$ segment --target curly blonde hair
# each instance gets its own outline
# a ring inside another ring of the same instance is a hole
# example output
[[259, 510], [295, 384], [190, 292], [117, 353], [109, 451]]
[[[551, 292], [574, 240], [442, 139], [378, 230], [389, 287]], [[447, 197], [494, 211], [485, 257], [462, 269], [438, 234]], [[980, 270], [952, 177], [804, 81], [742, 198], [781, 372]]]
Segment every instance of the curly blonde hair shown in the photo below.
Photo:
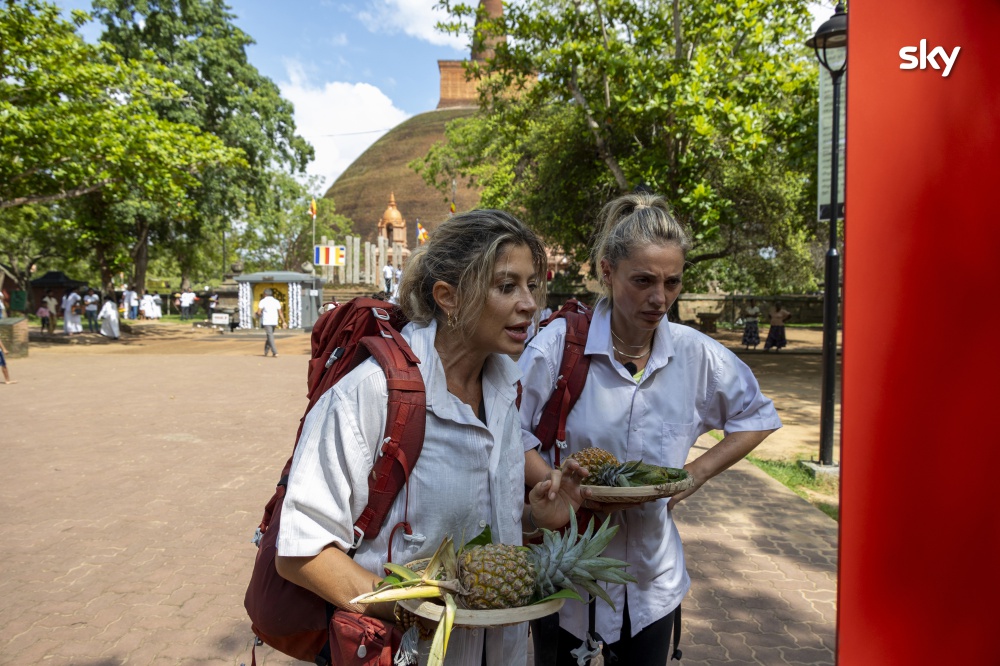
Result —
[[544, 245], [535, 233], [514, 216], [501, 210], [483, 209], [461, 213], [446, 220], [431, 233], [429, 242], [417, 249], [410, 257], [399, 286], [399, 304], [405, 315], [413, 322], [428, 323], [435, 318], [442, 325], [448, 317], [433, 298], [433, 286], [439, 280], [456, 287], [458, 305], [451, 314], [455, 328], [466, 335], [473, 330], [480, 317], [492, 284], [497, 260], [511, 247], [525, 246], [530, 250], [538, 286], [533, 296], [540, 307], [545, 301], [545, 283], [547, 260]]

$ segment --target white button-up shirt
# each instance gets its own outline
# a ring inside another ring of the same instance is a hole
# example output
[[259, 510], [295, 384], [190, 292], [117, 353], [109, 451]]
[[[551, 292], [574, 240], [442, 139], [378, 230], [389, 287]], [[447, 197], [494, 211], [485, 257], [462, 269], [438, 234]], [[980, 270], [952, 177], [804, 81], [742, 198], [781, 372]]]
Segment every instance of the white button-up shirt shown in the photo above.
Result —
[[[592, 359], [583, 392], [566, 420], [567, 449], [560, 454], [563, 460], [574, 451], [593, 446], [608, 450], [620, 460], [638, 460], [662, 466], [683, 467], [691, 446], [700, 435], [715, 428], [727, 432], [772, 430], [782, 426], [771, 401], [763, 395], [750, 369], [722, 345], [690, 327], [662, 321], [654, 335], [653, 349], [638, 384], [613, 357], [609, 310], [602, 301], [594, 314], [584, 353]], [[627, 585], [629, 614], [633, 636], [677, 607], [690, 586], [678, 532], [667, 509], [667, 498], [611, 514], [611, 521], [621, 528], [603, 555], [626, 561], [639, 582]], [[518, 362], [524, 374], [521, 409], [522, 435], [526, 452], [540, 445], [532, 433], [555, 386], [565, 343], [565, 320], [560, 319], [543, 329], [528, 345]], [[609, 644], [620, 640], [626, 585], [606, 585], [609, 594], [616, 604], [617, 613], [603, 602], [597, 602], [596, 629]], [[580, 604], [566, 604], [560, 614], [560, 626], [581, 639], [588, 627], [588, 609]], [[552, 464], [555, 446], [542, 456]]]
[[[359, 565], [381, 576], [394, 526], [407, 519], [415, 533], [407, 538], [399, 528], [392, 537], [392, 562], [404, 563], [432, 555], [445, 536], [452, 536], [457, 544], [473, 538], [489, 523], [494, 542], [520, 545], [524, 481], [524, 458], [515, 399], [518, 368], [507, 356], [495, 354], [488, 358], [483, 374], [483, 392], [488, 424], [484, 426], [470, 407], [448, 392], [442, 364], [433, 346], [437, 325], [408, 324], [401, 333], [421, 361], [419, 368], [426, 388], [426, 422], [423, 448], [405, 487], [397, 496], [379, 535], [362, 543], [353, 557]], [[368, 502], [368, 476], [386, 428], [388, 392], [384, 373], [373, 359], [368, 359], [327, 391], [307, 415], [295, 454], [283, 507], [277, 549], [281, 556], [312, 556], [332, 543], [348, 551], [352, 543], [353, 525]], [[506, 628], [465, 630], [456, 628], [449, 643], [446, 664], [480, 666], [484, 649], [490, 666], [526, 663], [527, 627], [524, 623]], [[421, 643], [422, 664], [430, 642]]]

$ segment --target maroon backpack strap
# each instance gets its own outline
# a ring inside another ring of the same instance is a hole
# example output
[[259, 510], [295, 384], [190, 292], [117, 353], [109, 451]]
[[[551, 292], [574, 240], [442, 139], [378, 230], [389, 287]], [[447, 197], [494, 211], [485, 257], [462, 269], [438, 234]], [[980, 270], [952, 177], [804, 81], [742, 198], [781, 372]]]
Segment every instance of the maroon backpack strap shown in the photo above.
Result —
[[396, 496], [404, 486], [422, 450], [426, 417], [426, 400], [424, 384], [417, 365], [419, 361], [396, 330], [389, 325], [380, 331], [381, 335], [362, 338], [361, 342], [376, 360], [386, 374], [388, 393], [388, 409], [384, 436], [379, 449], [379, 454], [369, 478], [369, 490], [368, 503], [355, 523], [353, 548], [357, 548], [362, 539], [375, 537], [381, 529]]
[[585, 353], [587, 338], [593, 311], [572, 300], [545, 323], [549, 323], [560, 316], [566, 320], [566, 336], [562, 359], [555, 387], [543, 410], [534, 434], [540, 440], [543, 450], [547, 451], [555, 444], [557, 448], [554, 455], [555, 466], [560, 465], [560, 450], [566, 446], [565, 426], [568, 415], [582, 393], [589, 369], [590, 359]]
[[[311, 341], [312, 353], [307, 372], [307, 388], [308, 404], [301, 418], [295, 438], [296, 446], [300, 438], [306, 417], [320, 397], [333, 385], [370, 355], [368, 347], [361, 345], [361, 340], [372, 335], [391, 340], [408, 363], [420, 363], [398, 331], [407, 323], [400, 310], [395, 306], [377, 299], [357, 297], [320, 316], [313, 329]], [[267, 530], [276, 506], [283, 500], [294, 455], [294, 451], [284, 465], [273, 497], [266, 507], [254, 542]], [[379, 359], [380, 364], [384, 369], [387, 365]]]

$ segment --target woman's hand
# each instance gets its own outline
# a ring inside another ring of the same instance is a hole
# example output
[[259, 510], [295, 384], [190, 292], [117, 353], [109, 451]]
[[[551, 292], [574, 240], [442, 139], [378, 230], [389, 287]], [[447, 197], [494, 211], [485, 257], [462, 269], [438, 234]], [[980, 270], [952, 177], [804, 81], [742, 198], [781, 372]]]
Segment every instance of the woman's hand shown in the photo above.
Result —
[[758, 446], [774, 429], [759, 431], [737, 431], [729, 434], [696, 459], [685, 465], [685, 469], [693, 479], [693, 484], [691, 488], [672, 497], [668, 504], [668, 510], [673, 510], [677, 504], [696, 492], [707, 481], [744, 458]]
[[582, 481], [590, 472], [580, 465], [577, 461], [570, 459], [559, 469], [549, 471], [545, 480], [534, 485], [529, 494], [530, 514], [535, 526], [550, 529], [558, 529], [569, 522], [571, 505], [575, 511], [586, 501], [590, 491], [582, 486]]
[[686, 465], [685, 468], [693, 480], [692, 486], [685, 490], [671, 497], [667, 505], [668, 511], [672, 511], [676, 506], [680, 502], [694, 493], [703, 485], [704, 480], [695, 474], [690, 465]]

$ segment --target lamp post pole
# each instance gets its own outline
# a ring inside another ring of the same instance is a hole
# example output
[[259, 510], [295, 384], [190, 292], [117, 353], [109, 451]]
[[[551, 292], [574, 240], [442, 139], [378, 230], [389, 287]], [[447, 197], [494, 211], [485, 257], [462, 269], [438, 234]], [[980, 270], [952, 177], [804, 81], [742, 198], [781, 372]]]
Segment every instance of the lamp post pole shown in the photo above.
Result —
[[833, 103], [831, 175], [831, 191], [829, 237], [829, 246], [826, 254], [825, 271], [823, 345], [823, 377], [821, 399], [820, 464], [827, 466], [833, 465], [833, 450], [835, 395], [835, 384], [838, 312], [839, 299], [840, 295], [839, 280], [840, 257], [837, 249], [839, 138], [839, 122], [840, 84], [844, 69], [835, 73], [832, 71]]
[[[838, 320], [840, 259], [837, 247], [838, 198], [839, 192], [840, 92], [842, 78], [846, 70], [847, 18], [842, 2], [836, 6], [834, 15], [820, 26], [815, 35], [807, 41], [807, 45], [814, 48], [818, 62], [831, 74], [832, 88], [831, 189], [829, 219], [829, 246], [826, 254], [825, 269], [821, 411], [820, 424], [820, 465], [833, 466], [834, 415], [836, 398], [835, 383]], [[842, 47], [845, 51], [843, 61], [832, 66], [830, 61], [831, 51], [838, 52]]]

